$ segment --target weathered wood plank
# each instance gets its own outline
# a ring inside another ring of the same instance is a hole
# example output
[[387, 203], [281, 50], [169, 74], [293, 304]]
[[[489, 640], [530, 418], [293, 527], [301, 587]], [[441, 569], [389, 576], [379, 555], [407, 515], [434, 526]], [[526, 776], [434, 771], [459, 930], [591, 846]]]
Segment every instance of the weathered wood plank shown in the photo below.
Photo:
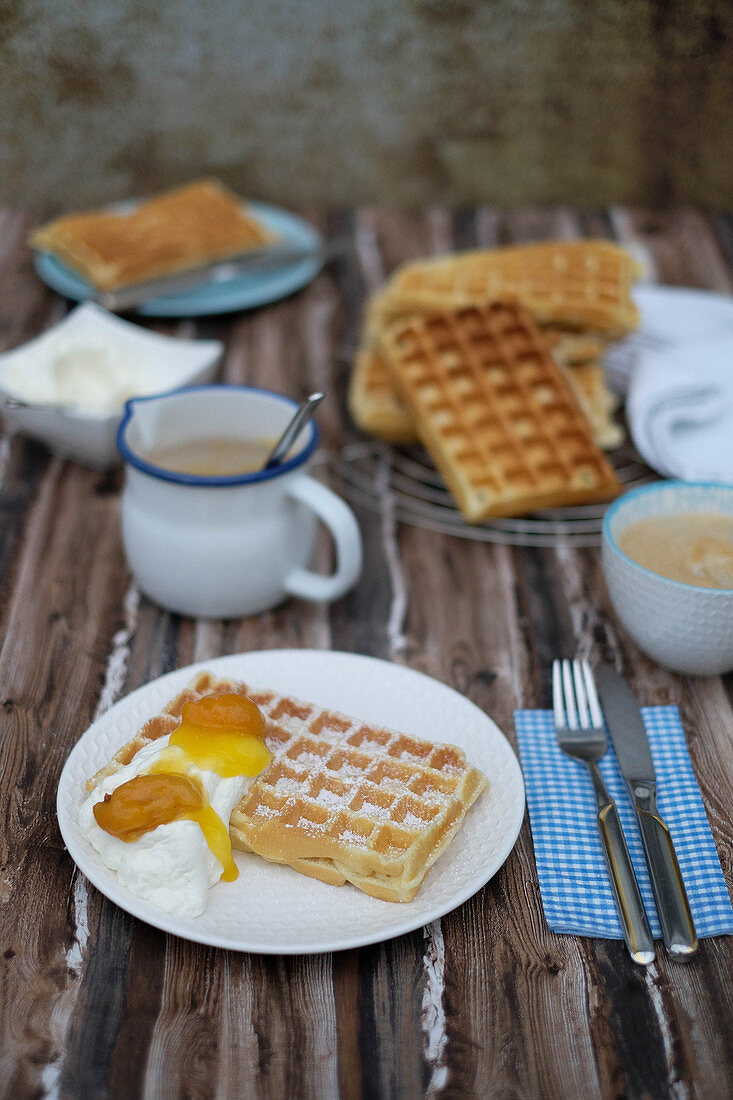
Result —
[[[6, 1039], [9, 1035], [21, 1055], [15, 1077], [19, 1095], [36, 1090], [44, 1067], [54, 1072], [79, 984], [79, 971], [69, 961], [78, 942], [72, 887], [75, 871], [61, 844], [55, 817], [55, 793], [61, 769], [72, 745], [91, 719], [103, 678], [109, 643], [118, 623], [124, 581], [115, 504], [108, 495], [94, 493], [100, 476], [56, 459], [48, 461], [17, 545], [17, 562], [11, 563], [12, 586], [3, 614], [3, 640], [0, 649], [0, 680], [3, 686], [3, 760], [0, 787], [7, 812], [3, 849], [6, 890], [3, 923], [5, 950], [13, 951], [4, 977], [3, 1014]], [[85, 919], [97, 918], [96, 902]]]
[[614, 210], [613, 223], [621, 243], [633, 245], [638, 254], [647, 258], [650, 275], [661, 283], [721, 291], [727, 293], [733, 289], [733, 278], [729, 264], [725, 259], [718, 237], [708, 218], [696, 211], [676, 209], [666, 212], [653, 212], [641, 210]]

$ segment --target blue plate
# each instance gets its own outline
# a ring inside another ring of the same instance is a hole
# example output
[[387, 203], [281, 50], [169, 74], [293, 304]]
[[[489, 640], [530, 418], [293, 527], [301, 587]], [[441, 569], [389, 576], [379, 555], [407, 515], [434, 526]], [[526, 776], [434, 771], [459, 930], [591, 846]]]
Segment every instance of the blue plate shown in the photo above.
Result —
[[[199, 286], [178, 294], [148, 300], [131, 311], [141, 315], [163, 317], [185, 317], [217, 314], [252, 308], [276, 301], [307, 285], [318, 274], [324, 260], [318, 255], [278, 269], [237, 275], [226, 279], [209, 278]], [[248, 205], [265, 225], [280, 237], [280, 243], [287, 247], [318, 250], [323, 244], [321, 236], [313, 226], [295, 215], [277, 207], [253, 202]], [[39, 277], [52, 289], [72, 300], [83, 301], [94, 297], [94, 290], [90, 284], [55, 256], [47, 252], [37, 252], [34, 257], [34, 266]]]

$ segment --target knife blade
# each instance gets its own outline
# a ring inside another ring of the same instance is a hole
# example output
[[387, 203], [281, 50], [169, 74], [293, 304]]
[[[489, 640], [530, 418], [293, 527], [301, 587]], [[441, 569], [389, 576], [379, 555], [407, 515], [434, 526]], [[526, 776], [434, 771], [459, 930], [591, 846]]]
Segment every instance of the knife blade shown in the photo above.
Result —
[[656, 775], [646, 732], [636, 700], [625, 681], [611, 664], [602, 663], [593, 670], [598, 691], [621, 773], [626, 782], [636, 813], [665, 946], [673, 960], [682, 962], [690, 959], [697, 950], [698, 942], [689, 903], [669, 829], [659, 814], [656, 803]]
[[227, 259], [217, 261], [172, 275], [160, 277], [111, 291], [95, 291], [93, 301], [112, 312], [122, 312], [133, 308], [151, 299], [183, 293], [188, 290], [195, 289], [212, 281], [224, 281], [244, 275], [268, 273], [307, 260], [324, 264], [344, 250], [344, 241], [338, 240], [309, 246], [269, 246]]

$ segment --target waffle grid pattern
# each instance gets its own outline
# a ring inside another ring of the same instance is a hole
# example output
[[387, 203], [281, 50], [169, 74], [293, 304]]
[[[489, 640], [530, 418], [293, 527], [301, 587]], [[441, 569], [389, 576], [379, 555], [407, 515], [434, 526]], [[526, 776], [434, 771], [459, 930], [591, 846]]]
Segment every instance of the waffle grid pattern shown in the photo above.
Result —
[[347, 881], [371, 895], [390, 901], [411, 901], [431, 864], [442, 854], [470, 806], [487, 784], [483, 775], [468, 765], [460, 748], [429, 742], [375, 726], [291, 698], [255, 691], [249, 693], [265, 715], [268, 726], [267, 745], [274, 758], [272, 764], [259, 776], [232, 814], [231, 831], [234, 844], [339, 886]]
[[489, 250], [479, 250], [406, 265], [396, 273], [381, 304], [381, 310], [392, 317], [417, 310], [483, 304], [508, 297], [518, 297], [540, 322], [582, 327], [616, 336], [625, 335], [638, 325], [638, 312], [630, 296], [631, 286], [640, 273], [638, 265], [628, 253], [608, 241], [577, 241], [525, 245]]
[[620, 490], [614, 472], [592, 439], [591, 429], [565, 378], [545, 346], [541, 334], [524, 307], [516, 302], [498, 302], [485, 307], [469, 307], [396, 321], [384, 332], [382, 348], [393, 378], [411, 412], [421, 437], [466, 518], [473, 523], [495, 515], [515, 515], [554, 505], [588, 502], [612, 497]]
[[[398, 396], [389, 370], [378, 348], [364, 345], [358, 352], [352, 372], [349, 393], [349, 409], [356, 424], [364, 431], [388, 442], [408, 445], [417, 441], [418, 435], [408, 409]], [[599, 342], [592, 339], [585, 340], [573, 334], [564, 334], [559, 330], [544, 326], [542, 334], [555, 360], [563, 369], [577, 399], [592, 428], [595, 442], [604, 449], [612, 449], [623, 441], [623, 431], [612, 419], [617, 402], [606, 386], [602, 367], [592, 356], [598, 354]]]

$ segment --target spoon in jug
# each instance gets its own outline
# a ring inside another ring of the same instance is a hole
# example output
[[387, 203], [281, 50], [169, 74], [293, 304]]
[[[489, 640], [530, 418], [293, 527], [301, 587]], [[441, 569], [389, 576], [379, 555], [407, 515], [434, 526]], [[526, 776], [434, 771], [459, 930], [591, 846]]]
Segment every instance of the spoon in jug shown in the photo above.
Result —
[[323, 399], [325, 395], [319, 391], [310, 395], [298, 408], [271, 452], [263, 467], [264, 470], [271, 469], [281, 463], [301, 430], [311, 419], [317, 407]]

